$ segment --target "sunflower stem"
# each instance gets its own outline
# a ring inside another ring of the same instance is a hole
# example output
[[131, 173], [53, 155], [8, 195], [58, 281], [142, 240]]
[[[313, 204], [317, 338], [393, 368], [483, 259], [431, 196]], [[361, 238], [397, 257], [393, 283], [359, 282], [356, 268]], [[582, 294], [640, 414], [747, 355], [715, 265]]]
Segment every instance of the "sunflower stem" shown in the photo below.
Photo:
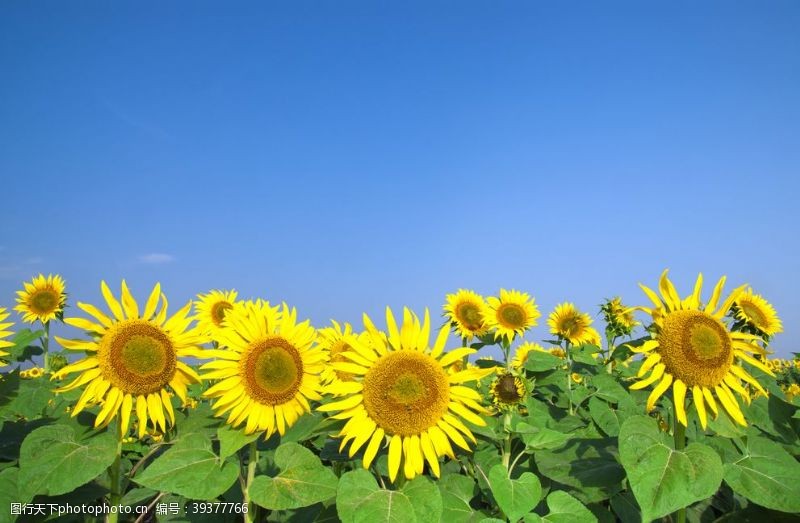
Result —
[[44, 334], [42, 339], [43, 357], [43, 365], [45, 375], [50, 373], [49, 345], [49, 339], [50, 321], [43, 322], [44, 330]]
[[248, 510], [245, 516], [246, 523], [251, 523], [256, 521], [257, 511], [258, 507], [250, 500], [249, 489], [255, 477], [256, 467], [258, 460], [258, 456], [257, 439], [249, 444], [249, 458], [247, 468], [246, 488], [243, 493], [245, 503], [247, 504]]
[[511, 420], [511, 411], [505, 411], [503, 419], [503, 424], [505, 433], [505, 437], [502, 456], [502, 462], [504, 467], [510, 472], [510, 462], [512, 441]]
[[121, 465], [122, 441], [121, 420], [116, 424], [117, 440], [117, 450], [114, 462], [109, 468], [110, 484], [110, 491], [109, 502], [111, 509], [107, 517], [108, 523], [117, 523], [119, 515], [118, 510], [114, 510], [120, 503], [122, 496], [120, 485], [121, 481]]
[[[674, 446], [676, 451], [680, 451], [684, 450], [686, 444], [685, 431], [685, 427], [678, 421], [677, 416], [673, 416], [673, 420], [674, 428], [673, 432], [674, 440]], [[676, 511], [673, 518], [676, 523], [685, 523], [686, 519], [686, 508], [684, 507]]]
[[567, 386], [568, 390], [569, 412], [570, 415], [574, 415], [573, 399], [572, 390], [572, 360], [570, 352], [570, 342], [567, 340], [565, 340], [565, 353], [567, 361], [568, 368], [567, 369]]

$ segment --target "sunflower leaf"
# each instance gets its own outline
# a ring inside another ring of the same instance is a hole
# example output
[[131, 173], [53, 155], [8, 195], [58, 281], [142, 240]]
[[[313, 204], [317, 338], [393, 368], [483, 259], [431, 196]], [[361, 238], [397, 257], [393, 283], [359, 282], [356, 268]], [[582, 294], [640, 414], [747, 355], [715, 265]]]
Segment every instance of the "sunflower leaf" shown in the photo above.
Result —
[[510, 521], [517, 521], [524, 515], [532, 510], [540, 502], [542, 491], [541, 484], [537, 476], [530, 472], [525, 472], [517, 479], [509, 478], [508, 471], [503, 464], [493, 466], [488, 475], [489, 484], [496, 503]]
[[541, 516], [534, 514], [526, 514], [523, 519], [524, 523], [537, 523], [541, 522], [560, 523], [597, 523], [597, 517], [579, 501], [564, 491], [556, 491], [550, 493], [546, 500], [549, 511], [547, 515]]
[[370, 472], [361, 469], [345, 473], [339, 480], [336, 501], [337, 512], [343, 523], [364, 523], [376, 521], [403, 523], [417, 523], [418, 519], [411, 501], [405, 491], [381, 489]]

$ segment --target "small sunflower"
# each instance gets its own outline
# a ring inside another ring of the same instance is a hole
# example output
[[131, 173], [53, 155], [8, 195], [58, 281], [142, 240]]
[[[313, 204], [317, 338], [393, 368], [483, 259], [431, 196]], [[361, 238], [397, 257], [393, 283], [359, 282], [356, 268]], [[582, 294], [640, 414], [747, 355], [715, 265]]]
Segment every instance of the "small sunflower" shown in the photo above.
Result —
[[493, 404], [499, 409], [507, 409], [515, 407], [524, 402], [527, 396], [527, 391], [524, 380], [512, 372], [505, 371], [501, 371], [492, 383], [490, 389]]
[[454, 294], [448, 294], [446, 297], [447, 302], [444, 308], [445, 315], [460, 336], [465, 339], [470, 340], [474, 337], [482, 336], [488, 332], [488, 328], [485, 320], [486, 314], [486, 303], [483, 297], [470, 290], [460, 289]]
[[40, 274], [29, 282], [24, 282], [24, 290], [17, 291], [17, 305], [14, 309], [22, 314], [23, 321], [33, 323], [38, 320], [45, 324], [56, 317], [63, 309], [66, 298], [64, 281], [60, 275], [51, 275], [45, 276]]
[[733, 304], [732, 310], [736, 319], [742, 321], [746, 324], [771, 337], [783, 330], [782, 323], [777, 314], [773, 306], [760, 295], [754, 294], [752, 288], [748, 288], [747, 290], [739, 294]]
[[390, 479], [394, 482], [401, 467], [406, 478], [411, 479], [423, 472], [425, 460], [436, 477], [440, 475], [439, 456], [455, 457], [450, 441], [471, 452], [467, 439], [477, 441], [462, 419], [482, 427], [486, 423], [477, 413], [486, 415], [487, 411], [480, 403], [482, 397], [473, 389], [462, 385], [490, 374], [492, 370], [470, 367], [450, 375], [446, 369], [454, 362], [474, 353], [474, 349], [462, 348], [443, 353], [450, 329], [448, 324], [442, 327], [433, 346], [429, 346], [430, 322], [427, 310], [422, 323], [409, 309], [404, 309], [402, 324], [399, 328], [391, 311], [388, 307], [386, 315], [388, 335], [384, 337], [375, 327], [367, 315], [363, 316], [368, 336], [365, 344], [354, 342], [352, 350], [342, 354], [350, 361], [333, 363], [333, 368], [356, 375], [356, 381], [333, 383], [327, 391], [346, 398], [318, 407], [322, 412], [341, 411], [332, 418], [348, 420], [338, 435], [343, 437], [340, 450], [350, 442], [349, 456], [353, 456], [366, 445], [363, 461], [364, 468], [368, 468], [379, 450], [388, 440], [388, 462]]
[[543, 347], [537, 343], [525, 342], [517, 347], [511, 363], [511, 368], [518, 370], [523, 368], [528, 358], [530, 351], [549, 352]]
[[201, 351], [200, 357], [217, 359], [201, 366], [203, 380], [219, 380], [202, 395], [216, 400], [212, 407], [219, 418], [228, 412], [227, 423], [234, 427], [245, 424], [245, 433], [264, 432], [267, 439], [276, 431], [281, 435], [304, 414], [310, 412], [309, 400], [319, 400], [320, 377], [327, 355], [316, 343], [316, 332], [308, 320], [298, 323], [296, 310], [283, 304], [280, 308], [260, 300], [256, 302], [238, 302], [227, 312], [225, 321], [218, 335], [221, 348]]
[[189, 316], [191, 301], [167, 319], [167, 301], [158, 283], [154, 286], [142, 312], [123, 279], [121, 286], [121, 301], [117, 300], [105, 282], [101, 282], [101, 292], [112, 314], [108, 315], [93, 305], [78, 302], [76, 306], [94, 318], [88, 319], [78, 317], [66, 318], [64, 323], [86, 331], [91, 340], [72, 340], [56, 337], [57, 341], [67, 349], [87, 352], [87, 357], [64, 367], [52, 375], [55, 380], [76, 372], [82, 373], [73, 381], [55, 392], [64, 392], [84, 386], [83, 392], [71, 413], [74, 417], [90, 403], [103, 403], [95, 422], [95, 427], [107, 426], [119, 413], [121, 420], [121, 434], [127, 435], [132, 412], [136, 412], [140, 439], [146, 434], [148, 417], [156, 428], [165, 431], [175, 420], [168, 386], [182, 399], [186, 398], [187, 384], [200, 382], [197, 373], [179, 359], [183, 357], [196, 356], [199, 339], [194, 330], [187, 330], [192, 320]]
[[[550, 332], [560, 338], [568, 341], [573, 345], [578, 345], [589, 342], [594, 330], [590, 327], [592, 320], [588, 314], [580, 312], [573, 303], [566, 302], [556, 306], [554, 310], [549, 316], [547, 322], [550, 328]], [[599, 333], [597, 337], [599, 340]]]
[[15, 344], [4, 339], [12, 335], [12, 332], [8, 330], [13, 324], [13, 322], [5, 322], [9, 316], [9, 313], [6, 308], [0, 306], [0, 367], [8, 364], [1, 358], [9, 355], [9, 353], [2, 350], [1, 349], [14, 346]]
[[654, 304], [653, 309], [643, 308], [654, 318], [654, 337], [632, 351], [647, 354], [638, 374], [639, 379], [650, 373], [648, 377], [632, 385], [630, 389], [641, 389], [656, 384], [647, 401], [647, 411], [653, 410], [656, 402], [672, 386], [677, 420], [686, 427], [685, 395], [690, 389], [702, 427], [707, 423], [706, 406], [717, 416], [717, 399], [731, 418], [741, 425], [746, 426], [746, 421], [733, 393], [735, 391], [747, 401], [751, 398], [741, 382], [745, 382], [765, 393], [761, 384], [748, 373], [742, 365], [744, 361], [773, 376], [771, 369], [747, 353], [759, 352], [759, 348], [751, 342], [761, 339], [753, 335], [729, 330], [721, 321], [744, 287], [736, 288], [720, 305], [720, 298], [726, 278], [722, 277], [715, 287], [710, 300], [705, 306], [701, 306], [702, 274], [698, 276], [693, 293], [682, 300], [664, 270], [659, 283], [660, 297], [648, 287], [639, 285]]
[[212, 290], [206, 294], [198, 294], [198, 300], [195, 304], [195, 310], [198, 330], [205, 335], [213, 339], [221, 328], [227, 311], [231, 309], [237, 298], [237, 291], [233, 290], [228, 291]]
[[488, 328], [495, 330], [495, 339], [505, 338], [509, 342], [516, 336], [522, 336], [524, 332], [536, 325], [538, 319], [541, 315], [533, 299], [528, 294], [514, 290], [501, 289], [498, 297], [487, 297], [487, 305], [488, 309], [486, 320]]
[[640, 323], [635, 320], [634, 313], [637, 307], [628, 307], [623, 304], [620, 297], [614, 297], [604, 303], [601, 307], [607, 327], [612, 333], [613, 336], [625, 336], [630, 335], [633, 330]]
[[[344, 356], [344, 353], [352, 350], [352, 343], [364, 338], [365, 334], [358, 335], [354, 333], [349, 323], [344, 323], [344, 329], [337, 321], [332, 321], [332, 327], [323, 328], [318, 330], [320, 348], [329, 354], [328, 363], [351, 361]], [[341, 382], [353, 381], [354, 375], [350, 373], [334, 369], [334, 368], [327, 364], [321, 374], [321, 382], [326, 385], [335, 381], [343, 381]]]

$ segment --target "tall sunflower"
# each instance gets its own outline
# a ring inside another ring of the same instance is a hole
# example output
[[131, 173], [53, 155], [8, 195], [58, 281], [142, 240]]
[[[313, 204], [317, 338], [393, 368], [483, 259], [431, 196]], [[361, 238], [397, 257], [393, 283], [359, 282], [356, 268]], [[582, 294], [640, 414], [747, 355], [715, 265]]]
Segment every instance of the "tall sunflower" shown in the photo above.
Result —
[[14, 344], [4, 339], [12, 335], [12, 332], [7, 329], [13, 326], [13, 322], [5, 322], [9, 316], [9, 312], [4, 307], [0, 307], [0, 366], [6, 366], [8, 363], [1, 358], [9, 355], [9, 353], [2, 350], [4, 348], [12, 347]]
[[580, 312], [573, 303], [566, 302], [556, 306], [553, 312], [549, 315], [547, 323], [550, 328], [550, 332], [560, 338], [569, 341], [572, 345], [577, 345], [594, 341], [599, 341], [593, 339], [596, 332], [591, 326], [592, 320], [588, 314]]
[[760, 295], [754, 293], [751, 287], [740, 293], [733, 304], [732, 311], [736, 319], [739, 320], [765, 334], [770, 337], [783, 331], [782, 323], [777, 314], [773, 306]]
[[195, 304], [195, 311], [197, 323], [197, 329], [202, 333], [213, 340], [222, 327], [222, 323], [225, 317], [227, 311], [231, 309], [237, 298], [237, 291], [233, 290], [228, 291], [212, 290], [206, 294], [197, 294], [198, 300]]
[[310, 412], [309, 400], [319, 400], [320, 375], [324, 367], [327, 354], [315, 344], [316, 332], [307, 320], [297, 323], [297, 310], [284, 304], [280, 308], [261, 300], [255, 302], [236, 302], [226, 314], [226, 319], [218, 335], [221, 348], [201, 351], [200, 357], [217, 359], [202, 365], [202, 378], [219, 380], [204, 393], [205, 397], [216, 398], [213, 407], [216, 417], [228, 414], [227, 423], [234, 427], [245, 424], [245, 433], [264, 432], [267, 438], [276, 431], [281, 435], [305, 413]]
[[17, 292], [17, 306], [13, 309], [22, 314], [23, 321], [33, 323], [38, 320], [45, 324], [56, 317], [63, 309], [66, 298], [64, 281], [60, 275], [47, 275], [40, 274], [28, 282], [24, 282], [24, 289]]
[[388, 459], [390, 480], [394, 481], [401, 467], [406, 478], [410, 479], [422, 473], [426, 460], [434, 476], [440, 476], [439, 456], [455, 457], [450, 441], [465, 450], [471, 451], [466, 439], [477, 441], [462, 419], [483, 427], [485, 421], [475, 413], [486, 414], [486, 409], [480, 405], [481, 397], [476, 391], [463, 385], [492, 373], [492, 369], [480, 369], [470, 366], [459, 372], [448, 374], [447, 366], [476, 351], [469, 348], [461, 348], [445, 353], [444, 349], [450, 329], [448, 324], [441, 328], [433, 345], [429, 346], [430, 324], [427, 309], [423, 322], [406, 308], [399, 328], [391, 311], [387, 308], [386, 316], [388, 335], [384, 337], [365, 313], [364, 322], [368, 335], [365, 343], [353, 343], [352, 350], [342, 354], [350, 361], [333, 363], [334, 369], [355, 374], [357, 381], [333, 383], [325, 390], [345, 398], [321, 406], [318, 410], [326, 412], [339, 411], [333, 418], [348, 420], [338, 435], [343, 437], [340, 450], [350, 443], [349, 456], [353, 456], [366, 445], [362, 462], [367, 469], [379, 450], [388, 440]]
[[[350, 361], [344, 355], [345, 352], [352, 350], [352, 343], [364, 338], [365, 332], [360, 335], [353, 332], [351, 325], [348, 323], [344, 323], [344, 329], [337, 321], [332, 321], [333, 326], [320, 329], [318, 331], [319, 336], [318, 341], [321, 349], [327, 352], [329, 363]], [[344, 382], [353, 381], [354, 375], [350, 373], [334, 369], [331, 365], [326, 365], [321, 374], [321, 381], [324, 385], [336, 381], [340, 381]]]
[[524, 332], [536, 325], [538, 319], [541, 315], [533, 299], [529, 294], [513, 290], [500, 289], [499, 297], [487, 297], [488, 312], [486, 318], [487, 326], [491, 329], [495, 329], [495, 339], [505, 338], [509, 342], [516, 336], [522, 336]]
[[717, 416], [717, 400], [734, 421], [744, 426], [746, 422], [733, 391], [749, 402], [749, 394], [742, 384], [742, 380], [764, 393], [763, 387], [741, 365], [746, 362], [773, 376], [769, 368], [749, 354], [760, 351], [752, 342], [761, 338], [750, 334], [730, 331], [721, 320], [740, 294], [744, 286], [737, 288], [720, 304], [720, 298], [726, 277], [720, 278], [706, 306], [701, 306], [702, 274], [698, 276], [693, 293], [682, 300], [664, 270], [659, 281], [660, 296], [644, 285], [639, 285], [653, 303], [653, 308], [642, 308], [653, 317], [654, 337], [632, 350], [647, 355], [638, 374], [639, 379], [649, 373], [648, 377], [632, 385], [630, 389], [641, 389], [656, 384], [647, 401], [647, 411], [653, 410], [656, 402], [671, 386], [678, 422], [687, 427], [685, 400], [687, 391], [691, 391], [694, 405], [704, 429], [707, 422], [706, 406]]
[[121, 420], [121, 434], [127, 435], [132, 411], [137, 415], [139, 438], [146, 434], [148, 419], [152, 421], [153, 427], [165, 431], [168, 425], [174, 424], [174, 415], [169, 389], [185, 401], [187, 385], [199, 381], [197, 374], [179, 358], [195, 355], [199, 340], [194, 330], [187, 330], [192, 320], [188, 317], [191, 307], [191, 301], [168, 319], [167, 314], [167, 299], [161, 292], [160, 284], [155, 284], [142, 312], [123, 279], [121, 286], [121, 301], [117, 300], [105, 282], [101, 282], [101, 292], [112, 314], [108, 315], [93, 305], [79, 302], [76, 306], [93, 318], [70, 317], [63, 320], [67, 324], [85, 331], [91, 339], [85, 340], [55, 338], [65, 349], [84, 351], [88, 356], [65, 367], [52, 375], [55, 380], [76, 372], [81, 374], [73, 381], [55, 391], [63, 393], [83, 386], [83, 392], [71, 412], [74, 417], [91, 403], [103, 403], [95, 422], [95, 427], [107, 426], [119, 413]]
[[485, 319], [487, 315], [486, 303], [483, 297], [471, 290], [460, 289], [454, 294], [447, 294], [444, 309], [445, 315], [460, 337], [470, 340], [474, 337], [482, 336], [488, 332], [488, 328]]

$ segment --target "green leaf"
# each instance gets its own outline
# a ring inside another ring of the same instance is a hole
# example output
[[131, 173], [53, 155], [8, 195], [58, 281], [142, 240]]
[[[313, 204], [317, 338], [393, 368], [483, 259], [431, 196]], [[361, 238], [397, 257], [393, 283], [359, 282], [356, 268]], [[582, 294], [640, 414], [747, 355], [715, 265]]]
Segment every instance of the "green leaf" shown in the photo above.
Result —
[[422, 476], [418, 476], [404, 484], [401, 490], [408, 498], [411, 503], [418, 522], [438, 523], [443, 511], [443, 505], [442, 496], [436, 485], [429, 478]]
[[275, 452], [274, 461], [280, 471], [275, 477], [257, 476], [248, 491], [252, 500], [259, 505], [270, 510], [282, 510], [300, 508], [335, 497], [337, 492], [337, 477], [331, 470], [325, 467], [317, 456], [308, 449], [296, 443], [283, 443]]
[[617, 404], [621, 407], [635, 408], [635, 402], [629, 393], [618, 381], [608, 374], [599, 374], [592, 377], [591, 383], [596, 389], [595, 393], [598, 397]]
[[214, 499], [224, 493], [235, 482], [239, 472], [238, 460], [232, 457], [222, 461], [213, 451], [210, 438], [206, 434], [199, 433], [185, 435], [162, 455], [152, 462], [144, 471], [133, 478], [136, 483], [151, 489], [178, 494], [187, 498], [202, 500]]
[[546, 500], [549, 511], [546, 516], [539, 516], [535, 514], [529, 514], [524, 517], [525, 523], [547, 522], [558, 523], [597, 523], [597, 519], [594, 514], [579, 501], [564, 491], [556, 491], [549, 494]]
[[574, 437], [562, 448], [551, 451], [541, 451], [534, 454], [535, 460], [541, 474], [554, 481], [570, 487], [569, 492], [585, 504], [594, 503], [608, 499], [620, 490], [625, 474], [617, 459], [617, 438], [598, 438]]
[[442, 477], [438, 482], [438, 486], [440, 490], [442, 498], [443, 509], [441, 520], [450, 523], [470, 523], [475, 522], [486, 515], [475, 511], [470, 504], [471, 500], [475, 496], [477, 488], [475, 481], [471, 478], [460, 474], [449, 474]]
[[401, 491], [380, 489], [370, 471], [360, 469], [343, 474], [339, 481], [336, 500], [337, 512], [343, 523], [370, 523], [375, 521], [405, 523], [416, 523], [417, 519], [413, 506], [407, 494]]
[[618, 436], [622, 421], [617, 410], [612, 408], [608, 403], [596, 397], [592, 397], [589, 401], [588, 405], [591, 418], [606, 435], [614, 437]]
[[524, 367], [528, 370], [535, 372], [541, 372], [551, 370], [561, 366], [565, 362], [562, 358], [546, 352], [535, 350], [536, 351], [529, 351]]
[[217, 434], [220, 444], [219, 457], [223, 460], [237, 453], [239, 449], [258, 439], [263, 433], [257, 432], [249, 435], [245, 434], [244, 430], [231, 427], [230, 425], [224, 424], [217, 429]]
[[528, 451], [546, 450], [558, 448], [564, 445], [569, 438], [569, 435], [544, 427], [536, 427], [524, 422], [521, 422], [516, 425], [515, 430], [522, 437]]
[[20, 362], [30, 360], [33, 355], [43, 354], [42, 348], [34, 347], [30, 345], [44, 334], [43, 330], [32, 331], [26, 328], [18, 331], [10, 341], [14, 345], [4, 350], [10, 354], [5, 359]]
[[586, 344], [570, 349], [570, 353], [574, 362], [593, 366], [601, 363], [600, 358], [596, 359], [593, 355], [598, 353], [601, 351], [597, 346]]
[[50, 380], [44, 378], [32, 379], [21, 379], [17, 370], [4, 375], [0, 383], [0, 419], [15, 420], [22, 418], [30, 420], [43, 417], [46, 412], [49, 403], [54, 397], [52, 390], [54, 386]]
[[724, 480], [735, 492], [764, 507], [786, 512], [800, 512], [800, 465], [794, 457], [787, 452], [778, 444], [765, 438], [753, 435], [748, 437], [744, 455], [739, 460], [724, 465]]
[[20, 503], [22, 502], [18, 492], [19, 478], [18, 480], [19, 469], [12, 467], [0, 471], [0, 523], [8, 523], [13, 521], [16, 517], [11, 515], [11, 503]]
[[709, 447], [698, 443], [690, 443], [682, 452], [673, 449], [667, 436], [659, 431], [656, 421], [648, 416], [634, 416], [625, 421], [620, 429], [619, 442], [620, 459], [628, 475], [628, 481], [641, 509], [643, 521], [648, 521], [664, 516], [693, 503], [709, 497], [718, 490], [722, 479], [722, 463], [717, 453]]
[[117, 439], [108, 432], [78, 435], [71, 426], [55, 424], [41, 427], [33, 431], [26, 437], [21, 446], [19, 463], [20, 499], [24, 502], [30, 501], [36, 494], [55, 495], [67, 493], [92, 480], [104, 472], [115, 461], [117, 448]]
[[488, 479], [491, 490], [497, 504], [510, 521], [517, 521], [525, 514], [531, 511], [538, 503], [541, 498], [542, 491], [540, 482], [537, 476], [530, 472], [524, 472], [518, 479], [511, 479], [505, 466], [501, 465], [496, 465], [489, 471]]

